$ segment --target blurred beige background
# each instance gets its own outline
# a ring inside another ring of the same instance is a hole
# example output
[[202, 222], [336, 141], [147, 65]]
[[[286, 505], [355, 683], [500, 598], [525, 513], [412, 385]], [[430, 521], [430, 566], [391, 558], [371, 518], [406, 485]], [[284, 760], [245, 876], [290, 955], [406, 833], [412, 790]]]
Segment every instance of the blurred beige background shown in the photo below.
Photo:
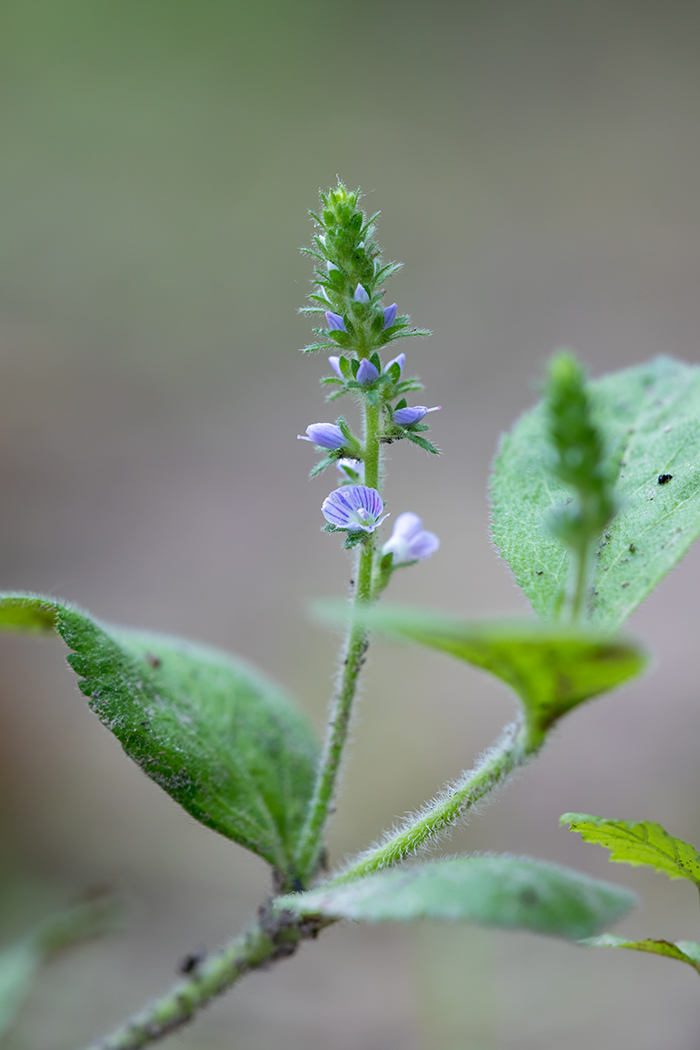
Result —
[[[311, 237], [306, 211], [337, 175], [364, 188], [369, 210], [381, 209], [380, 240], [387, 256], [406, 262], [389, 294], [434, 336], [405, 345], [410, 368], [425, 377], [427, 403], [444, 405], [432, 428], [446, 454], [434, 462], [412, 447], [392, 449], [387, 495], [393, 514], [412, 508], [443, 538], [440, 553], [396, 582], [392, 598], [474, 614], [525, 611], [525, 604], [489, 545], [486, 480], [497, 437], [533, 400], [544, 363], [555, 346], [572, 345], [597, 375], [661, 352], [700, 361], [700, 8], [693, 3], [604, 0], [322, 4], [240, 0], [6, 0], [0, 11], [0, 206], [3, 212], [0, 263], [0, 581], [4, 588], [36, 589], [76, 601], [104, 619], [180, 633], [234, 650], [264, 666], [290, 688], [321, 731], [336, 642], [306, 617], [311, 598], [342, 593], [350, 566], [337, 541], [320, 533], [319, 505], [335, 481], [305, 479], [313, 456], [295, 437], [309, 422], [331, 418], [318, 386], [324, 360], [300, 356], [310, 325], [294, 313], [309, 289], [310, 264], [296, 250]], [[0, 933], [5, 937], [94, 882], [110, 882], [131, 901], [125, 930], [52, 963], [7, 1043], [9, 1050], [75, 1050], [170, 984], [178, 958], [195, 946], [215, 946], [246, 922], [267, 877], [262, 863], [194, 823], [131, 765], [79, 696], [58, 642], [6, 637], [1, 640], [0, 829]], [[426, 925], [417, 928], [335, 928], [288, 966], [249, 979], [170, 1044], [193, 1050], [551, 1050], [696, 1050], [700, 1031], [697, 979], [688, 968], [632, 953], [594, 953], [541, 938]], [[567, 809], [662, 822], [675, 834], [700, 844], [700, 702], [697, 667], [699, 549], [658, 590], [629, 626], [654, 648], [655, 664], [644, 681], [572, 714], [543, 758], [445, 847], [534, 853], [637, 888], [645, 903], [621, 928], [636, 935], [699, 938], [697, 903], [691, 887], [615, 865], [556, 826]], [[331, 844], [335, 860], [359, 848], [470, 762], [512, 715], [512, 701], [497, 684], [435, 655], [379, 644], [374, 648]]]

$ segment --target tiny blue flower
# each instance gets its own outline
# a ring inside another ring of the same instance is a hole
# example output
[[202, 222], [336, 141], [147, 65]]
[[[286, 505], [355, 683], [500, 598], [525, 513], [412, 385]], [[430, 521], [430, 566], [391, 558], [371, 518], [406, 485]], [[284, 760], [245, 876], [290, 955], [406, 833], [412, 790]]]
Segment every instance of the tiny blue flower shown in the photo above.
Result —
[[401, 353], [396, 357], [389, 361], [384, 368], [384, 373], [388, 372], [391, 367], [395, 363], [399, 365], [399, 375], [401, 375], [404, 367], [406, 357], [405, 353]]
[[318, 235], [318, 242], [319, 240], [325, 249], [326, 246], [326, 240], [325, 235]]
[[366, 305], [370, 302], [370, 298], [367, 292], [360, 282], [358, 283], [354, 293], [354, 300], [359, 303]]
[[347, 331], [343, 317], [331, 311], [326, 311], [325, 315], [328, 327], [332, 330]]
[[297, 435], [298, 439], [310, 441], [316, 445], [331, 450], [335, 450], [343, 447], [346, 443], [346, 439], [341, 430], [337, 425], [329, 423], [315, 423], [306, 427], [306, 436], [302, 435]]
[[351, 532], [362, 531], [370, 534], [383, 522], [388, 515], [382, 515], [383, 501], [379, 493], [376, 489], [360, 485], [347, 485], [331, 492], [322, 505], [321, 510], [327, 521], [341, 530]]
[[367, 359], [363, 359], [360, 364], [355, 378], [357, 382], [363, 385], [371, 385], [379, 376], [379, 372], [375, 365]]
[[329, 356], [328, 361], [331, 367], [336, 374], [340, 379], [344, 379], [342, 372], [339, 365], [340, 356]]
[[384, 309], [384, 320], [383, 329], [390, 327], [394, 324], [397, 312], [397, 304], [394, 303]]
[[327, 261], [326, 266], [328, 272], [332, 271], [333, 270], [339, 270], [339, 267], [330, 261]]
[[415, 514], [411, 512], [405, 512], [397, 517], [391, 537], [382, 547], [382, 555], [393, 553], [393, 562], [395, 566], [408, 562], [425, 560], [438, 550], [441, 542], [436, 535], [423, 529], [422, 520]]
[[421, 421], [426, 414], [432, 412], [440, 410], [442, 406], [435, 406], [431, 408], [424, 406], [412, 406], [393, 411], [393, 421], [403, 426], [409, 426]]

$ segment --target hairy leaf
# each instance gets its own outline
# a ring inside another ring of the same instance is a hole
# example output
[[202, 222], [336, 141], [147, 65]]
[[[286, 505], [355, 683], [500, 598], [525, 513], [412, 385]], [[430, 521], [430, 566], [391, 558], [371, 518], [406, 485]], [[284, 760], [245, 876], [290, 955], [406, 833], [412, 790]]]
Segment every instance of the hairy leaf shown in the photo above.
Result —
[[570, 824], [570, 830], [580, 833], [584, 841], [597, 844], [611, 851], [610, 862], [629, 863], [633, 866], [648, 866], [672, 879], [685, 878], [693, 882], [700, 888], [700, 853], [689, 843], [669, 835], [661, 825], [651, 822], [624, 822], [585, 814], [567, 813], [560, 818], [560, 824]]
[[618, 919], [634, 906], [636, 899], [628, 890], [555, 865], [525, 857], [499, 856], [471, 856], [403, 866], [379, 872], [350, 883], [323, 886], [309, 892], [280, 899], [280, 903], [299, 914], [372, 921], [410, 921], [421, 918], [464, 920], [483, 925], [525, 930], [571, 939], [586, 937]]
[[279, 688], [242, 661], [214, 649], [165, 635], [128, 630], [101, 624], [78, 609], [50, 598], [28, 595], [0, 595], [0, 630], [47, 630], [55, 628], [73, 652], [68, 659], [93, 710], [119, 740], [127, 754], [176, 801], [199, 821], [255, 852], [292, 878], [291, 860], [313, 786], [317, 747], [306, 720]]
[[[535, 621], [469, 621], [424, 611], [385, 605], [368, 609], [359, 613], [368, 626], [393, 636], [408, 639], [449, 654], [484, 669], [505, 681], [520, 697], [532, 740], [536, 740], [550, 728], [556, 720], [582, 702], [616, 686], [639, 673], [645, 665], [645, 655], [631, 640], [593, 633], [544, 627]], [[319, 604], [319, 609], [327, 616], [335, 618], [347, 614], [347, 606], [331, 603]]]
[[594, 937], [582, 939], [581, 943], [595, 947], [613, 947], [622, 948], [661, 955], [682, 961], [690, 965], [700, 973], [700, 945], [694, 942], [688, 941], [671, 942], [657, 939], [645, 939], [637, 941], [633, 941], [607, 933]]
[[[615, 480], [613, 495], [617, 510], [597, 549], [589, 604], [590, 624], [605, 630], [616, 630], [683, 555], [700, 532], [700, 367], [660, 356], [647, 363], [605, 376], [589, 384], [596, 425], [605, 440], [605, 472]], [[570, 554], [552, 534], [547, 522], [569, 502], [573, 492], [553, 475], [546, 406], [541, 403], [518, 420], [512, 431], [504, 436], [494, 464], [491, 482], [494, 542], [540, 617], [549, 622], [556, 618], [570, 573]]]

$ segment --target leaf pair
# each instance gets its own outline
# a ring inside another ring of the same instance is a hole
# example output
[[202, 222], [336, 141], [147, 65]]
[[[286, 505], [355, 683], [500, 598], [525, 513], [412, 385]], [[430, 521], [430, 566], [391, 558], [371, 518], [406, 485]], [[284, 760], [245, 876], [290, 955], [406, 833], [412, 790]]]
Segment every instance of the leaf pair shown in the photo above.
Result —
[[[566, 813], [560, 819], [560, 823], [570, 825], [570, 830], [580, 833], [584, 841], [594, 843], [610, 850], [610, 861], [638, 866], [646, 866], [673, 879], [686, 878], [700, 890], [700, 855], [694, 846], [669, 834], [661, 825], [651, 822], [627, 822], [583, 814]], [[666, 940], [648, 939], [633, 941], [607, 934], [598, 937], [588, 938], [584, 941], [592, 946], [617, 947], [658, 954], [688, 963], [700, 973], [700, 945], [690, 941], [670, 942]]]
[[285, 694], [246, 663], [213, 649], [164, 635], [127, 630], [101, 624], [74, 607], [49, 598], [14, 593], [0, 597], [0, 630], [57, 631], [73, 652], [68, 658], [92, 709], [119, 740], [126, 753], [185, 810], [202, 823], [260, 855], [277, 869], [283, 886], [294, 885], [293, 853], [313, 786], [318, 749], [308, 723]]

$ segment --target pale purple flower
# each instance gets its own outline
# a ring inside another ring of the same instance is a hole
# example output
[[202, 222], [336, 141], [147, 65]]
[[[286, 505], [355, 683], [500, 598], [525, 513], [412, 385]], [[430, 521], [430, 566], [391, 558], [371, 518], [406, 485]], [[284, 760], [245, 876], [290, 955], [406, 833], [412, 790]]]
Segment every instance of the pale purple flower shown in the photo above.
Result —
[[436, 535], [423, 529], [422, 521], [414, 512], [404, 512], [397, 518], [391, 536], [383, 546], [382, 551], [383, 556], [392, 552], [394, 565], [399, 565], [406, 562], [425, 560], [438, 550], [441, 542]]
[[394, 303], [384, 309], [384, 320], [383, 329], [389, 328], [394, 324], [397, 312], [397, 304]]
[[366, 358], [361, 361], [355, 378], [357, 382], [363, 385], [370, 385], [378, 379], [379, 375], [379, 371], [373, 363]]
[[405, 363], [406, 356], [405, 353], [401, 353], [396, 357], [389, 361], [384, 368], [384, 373], [388, 372], [391, 367], [395, 363], [399, 365], [400, 375], [402, 373]]
[[393, 411], [393, 421], [403, 426], [409, 426], [421, 421], [426, 414], [432, 412], [440, 410], [442, 406], [435, 406], [431, 408], [424, 406], [412, 406]]
[[327, 271], [330, 272], [333, 270], [339, 270], [339, 267], [330, 261], [327, 261], [326, 264]]
[[297, 435], [298, 439], [310, 441], [316, 445], [331, 450], [335, 450], [343, 447], [346, 443], [346, 439], [341, 430], [337, 425], [329, 423], [315, 423], [306, 427], [306, 436], [302, 435]]
[[339, 365], [340, 357], [338, 356], [329, 356], [328, 361], [331, 367], [336, 374], [340, 379], [344, 379], [342, 372]]
[[359, 303], [366, 305], [369, 303], [370, 299], [369, 295], [366, 290], [361, 283], [358, 283], [354, 293], [354, 300]]
[[382, 515], [383, 501], [379, 493], [376, 489], [360, 485], [346, 485], [330, 493], [323, 503], [321, 509], [326, 520], [337, 528], [348, 532], [359, 531], [371, 533], [383, 522], [388, 515]]
[[337, 330], [345, 332], [346, 328], [344, 320], [342, 316], [331, 311], [326, 311], [325, 316], [328, 327], [332, 330]]

